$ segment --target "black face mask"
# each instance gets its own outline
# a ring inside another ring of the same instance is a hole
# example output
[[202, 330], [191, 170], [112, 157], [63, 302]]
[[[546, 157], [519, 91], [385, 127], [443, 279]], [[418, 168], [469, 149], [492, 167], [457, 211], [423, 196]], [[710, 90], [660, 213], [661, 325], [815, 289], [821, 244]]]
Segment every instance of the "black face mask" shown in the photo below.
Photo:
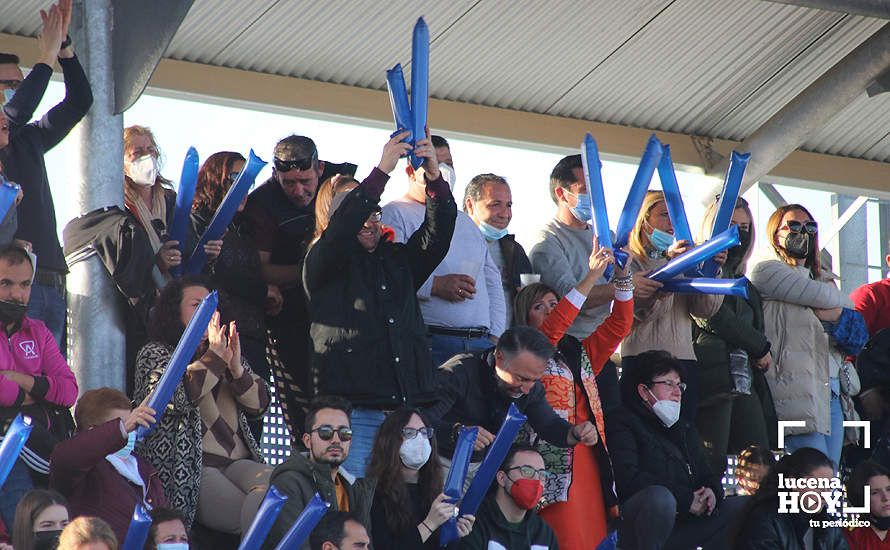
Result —
[[879, 530], [885, 531], [890, 530], [890, 517], [877, 517], [869, 513], [869, 518], [871, 525]]
[[27, 310], [27, 306], [24, 304], [0, 300], [0, 323], [6, 325], [13, 324], [18, 325], [22, 322]]
[[55, 550], [58, 545], [60, 535], [62, 532], [60, 529], [55, 531], [43, 531], [34, 533], [34, 550]]
[[808, 233], [803, 232], [799, 233], [790, 233], [785, 237], [784, 244], [785, 251], [792, 257], [798, 259], [806, 259], [812, 251], [813, 247], [813, 241]]
[[739, 229], [738, 231], [740, 244], [727, 250], [727, 259], [726, 263], [728, 267], [734, 268], [738, 266], [741, 262], [749, 249], [751, 242], [751, 235], [749, 231]]

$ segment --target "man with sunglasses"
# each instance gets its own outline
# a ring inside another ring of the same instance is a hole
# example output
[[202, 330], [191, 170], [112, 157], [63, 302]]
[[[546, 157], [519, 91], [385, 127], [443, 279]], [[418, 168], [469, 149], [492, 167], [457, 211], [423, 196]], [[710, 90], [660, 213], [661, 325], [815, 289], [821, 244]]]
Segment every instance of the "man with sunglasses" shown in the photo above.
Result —
[[[64, 139], [90, 108], [93, 100], [89, 82], [66, 36], [71, 17], [71, 0], [61, 0], [46, 12], [41, 11], [43, 29], [38, 39], [39, 57], [27, 77], [23, 78], [18, 57], [12, 54], [0, 54], [0, 88], [6, 121], [0, 125], [0, 133], [8, 135], [8, 144], [0, 150], [0, 159], [9, 180], [18, 183], [25, 194], [18, 208], [18, 226], [16, 238], [31, 243], [32, 251], [39, 259], [28, 312], [29, 317], [42, 320], [50, 330], [60, 348], [64, 351], [64, 331], [66, 315], [65, 278], [68, 269], [58, 238], [54, 206], [43, 156]], [[57, 58], [63, 72], [66, 97], [39, 121], [29, 123], [46, 90]]]
[[535, 510], [543, 494], [543, 484], [549, 475], [545, 468], [543, 458], [535, 448], [525, 445], [515, 445], [508, 453], [496, 476], [496, 490], [486, 498], [479, 510], [473, 530], [462, 541], [461, 548], [476, 550], [502, 549], [519, 550], [543, 548], [556, 549], [558, 545], [555, 533], [538, 515]]
[[[263, 545], [264, 550], [274, 548], [316, 493], [331, 504], [330, 512], [352, 512], [366, 525], [370, 524], [370, 509], [373, 497], [373, 484], [356, 478], [340, 467], [349, 454], [352, 437], [350, 417], [352, 405], [343, 398], [331, 396], [318, 396], [311, 402], [307, 411], [302, 439], [308, 453], [292, 453], [288, 460], [275, 468], [269, 483], [288, 498]], [[308, 550], [309, 546], [306, 542], [302, 548]]]
[[277, 355], [283, 367], [283, 372], [272, 364], [285, 418], [295, 444], [300, 445], [299, 435], [303, 425], [304, 409], [308, 400], [309, 316], [301, 278], [303, 262], [307, 246], [315, 227], [314, 202], [319, 182], [325, 168], [325, 162], [319, 160], [316, 146], [313, 140], [305, 136], [291, 135], [280, 140], [273, 149], [273, 175], [250, 194], [244, 212], [249, 227], [248, 231], [259, 251], [264, 282], [280, 287], [283, 300], [281, 311], [276, 315], [267, 317], [267, 324], [276, 342]]

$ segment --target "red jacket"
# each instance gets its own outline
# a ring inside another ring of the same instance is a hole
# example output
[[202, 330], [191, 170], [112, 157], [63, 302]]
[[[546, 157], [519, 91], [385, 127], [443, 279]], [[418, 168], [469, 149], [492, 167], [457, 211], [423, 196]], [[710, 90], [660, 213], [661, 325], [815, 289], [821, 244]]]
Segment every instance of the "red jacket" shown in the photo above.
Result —
[[[49, 482], [51, 488], [58, 491], [68, 498], [71, 516], [95, 516], [107, 521], [120, 541], [124, 541], [136, 504], [142, 501], [142, 489], [126, 479], [105, 459], [106, 455], [112, 454], [124, 447], [126, 440], [122, 433], [120, 420], [115, 419], [88, 430], [79, 432], [70, 439], [57, 444], [51, 456]], [[147, 487], [146, 501], [153, 507], [168, 505], [157, 471], [149, 462], [134, 454], [137, 460], [139, 472]]]
[[873, 283], [862, 285], [851, 293], [850, 297], [854, 304], [856, 310], [862, 314], [868, 327], [870, 335], [874, 336], [880, 329], [890, 327], [890, 279], [884, 279]]

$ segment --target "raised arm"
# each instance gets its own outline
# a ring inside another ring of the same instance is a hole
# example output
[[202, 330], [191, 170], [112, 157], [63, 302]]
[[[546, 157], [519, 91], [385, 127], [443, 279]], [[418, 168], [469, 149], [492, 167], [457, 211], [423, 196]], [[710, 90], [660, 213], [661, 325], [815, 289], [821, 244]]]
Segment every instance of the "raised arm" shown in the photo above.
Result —
[[778, 260], [769, 260], [756, 265], [751, 272], [751, 281], [762, 295], [765, 300], [776, 300], [808, 307], [822, 309], [828, 309], [844, 307], [852, 307], [850, 300], [836, 286], [815, 280], [803, 275], [788, 265]]

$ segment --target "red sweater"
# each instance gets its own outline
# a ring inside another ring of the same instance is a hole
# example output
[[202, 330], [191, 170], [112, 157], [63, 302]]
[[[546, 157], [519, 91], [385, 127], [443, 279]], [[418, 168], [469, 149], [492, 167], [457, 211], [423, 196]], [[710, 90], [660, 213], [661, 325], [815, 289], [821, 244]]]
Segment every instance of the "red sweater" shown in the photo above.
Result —
[[890, 326], [890, 279], [883, 280], [861, 286], [851, 293], [850, 297], [854, 304], [856, 310], [862, 314], [872, 336], [882, 329]]
[[[106, 455], [112, 454], [124, 447], [126, 440], [122, 433], [120, 420], [115, 419], [88, 430], [79, 432], [70, 439], [58, 443], [51, 456], [49, 482], [51, 488], [58, 491], [68, 498], [71, 516], [95, 516], [107, 521], [114, 531], [119, 541], [124, 541], [137, 503], [142, 502], [142, 489], [126, 479], [105, 459]], [[167, 501], [157, 472], [150, 463], [134, 454], [137, 460], [139, 472], [147, 487], [146, 501], [153, 507], [167, 506]]]

